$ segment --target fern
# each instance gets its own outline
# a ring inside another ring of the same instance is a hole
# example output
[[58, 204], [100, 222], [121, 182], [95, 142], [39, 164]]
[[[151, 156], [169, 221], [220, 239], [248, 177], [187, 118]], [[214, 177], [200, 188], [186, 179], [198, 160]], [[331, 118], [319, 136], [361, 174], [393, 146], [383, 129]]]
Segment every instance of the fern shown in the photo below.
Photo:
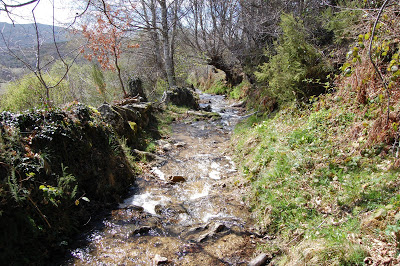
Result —
[[14, 197], [15, 202], [19, 203], [25, 200], [26, 199], [27, 191], [23, 190], [21, 190], [16, 178], [15, 169], [13, 169], [12, 168], [11, 173], [8, 177], [7, 183], [9, 187], [9, 191], [12, 197], [13, 199]]

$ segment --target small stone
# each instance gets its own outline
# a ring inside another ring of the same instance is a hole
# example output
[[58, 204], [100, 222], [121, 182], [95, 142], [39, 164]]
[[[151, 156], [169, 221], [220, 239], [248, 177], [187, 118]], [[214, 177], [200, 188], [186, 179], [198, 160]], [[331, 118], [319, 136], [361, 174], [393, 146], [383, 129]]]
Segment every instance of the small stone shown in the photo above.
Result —
[[212, 234], [218, 233], [226, 229], [227, 227], [225, 225], [221, 223], [217, 223], [217, 225], [216, 223], [211, 231]]
[[152, 228], [149, 226], [143, 226], [141, 227], [140, 227], [134, 230], [132, 234], [133, 235], [134, 235], [141, 234], [139, 235], [147, 234]]
[[266, 265], [266, 264], [270, 258], [267, 254], [263, 253], [260, 254], [255, 258], [249, 262], [249, 266], [259, 266]]
[[203, 242], [207, 240], [210, 236], [210, 234], [208, 233], [204, 233], [206, 234], [201, 235], [197, 238], [196, 242]]
[[375, 262], [374, 261], [372, 257], [366, 257], [364, 260], [364, 264], [367, 265], [371, 265]]
[[163, 150], [166, 151], [170, 151], [172, 148], [171, 144], [168, 143], [163, 146], [162, 147]]
[[183, 176], [179, 176], [178, 175], [174, 176], [169, 176], [168, 178], [170, 181], [175, 183], [180, 182], [185, 182], [186, 180]]
[[157, 254], [153, 259], [153, 263], [156, 265], [160, 265], [165, 264], [169, 262], [168, 259], [169, 258], [163, 257]]
[[132, 205], [125, 208], [126, 209], [132, 210], [134, 211], [143, 212], [144, 210], [144, 208], [142, 206]]
[[182, 142], [177, 142], [179, 143], [175, 143], [174, 145], [179, 148], [187, 146], [186, 145], [186, 143]]

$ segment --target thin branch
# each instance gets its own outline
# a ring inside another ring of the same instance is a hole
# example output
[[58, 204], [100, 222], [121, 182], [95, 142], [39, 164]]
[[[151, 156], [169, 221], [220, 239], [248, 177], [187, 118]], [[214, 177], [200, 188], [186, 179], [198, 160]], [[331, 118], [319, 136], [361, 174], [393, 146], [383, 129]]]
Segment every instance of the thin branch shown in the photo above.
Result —
[[375, 36], [376, 27], [380, 19], [382, 13], [387, 4], [388, 4], [389, 0], [385, 0], [380, 9], [377, 17], [374, 23], [373, 27], [370, 41], [369, 45], [369, 49], [368, 52], [370, 60], [374, 67], [378, 75], [381, 80], [386, 91], [388, 100], [387, 107], [387, 123], [389, 123], [390, 105], [390, 93], [388, 87], [384, 78], [381, 72], [378, 67], [375, 63], [372, 57], [372, 53], [371, 52], [372, 48], [372, 44]]
[[7, 8], [16, 8], [21, 7], [32, 4], [36, 2], [38, 3], [41, 1], [39, 0], [30, 0], [32, 1], [28, 1], [24, 3], [16, 4], [13, 5], [5, 3], [4, 1], [1, 1], [3, 4], [6, 10], [4, 11], [7, 11]]

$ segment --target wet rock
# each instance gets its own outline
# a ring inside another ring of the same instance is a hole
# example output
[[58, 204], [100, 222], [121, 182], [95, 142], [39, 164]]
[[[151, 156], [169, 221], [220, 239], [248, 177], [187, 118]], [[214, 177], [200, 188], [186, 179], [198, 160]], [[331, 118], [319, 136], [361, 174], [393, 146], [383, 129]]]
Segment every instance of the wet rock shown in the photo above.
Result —
[[197, 238], [196, 241], [197, 242], [202, 243], [200, 242], [204, 242], [210, 238], [212, 236], [208, 233], [202, 235], [199, 235], [201, 236]]
[[199, 236], [196, 240], [196, 242], [203, 242], [211, 238], [216, 236], [219, 233], [224, 231], [228, 229], [224, 224], [220, 223], [216, 223], [209, 231]]
[[179, 148], [185, 147], [186, 145], [186, 143], [184, 142], [177, 142], [179, 143], [175, 143], [174, 145]]
[[144, 210], [145, 209], [141, 206], [132, 205], [127, 207], [126, 207], [123, 209], [137, 211], [139, 212], [143, 212]]
[[175, 216], [179, 215], [180, 214], [187, 214], [187, 211], [185, 207], [181, 204], [171, 204], [173, 203], [164, 205], [159, 204], [155, 206], [155, 210], [156, 214], [160, 215]]
[[168, 180], [175, 183], [180, 182], [184, 182], [187, 180], [182, 176], [176, 175], [174, 176], [170, 176], [169, 175]]
[[156, 254], [154, 258], [153, 259], [153, 264], [156, 265], [160, 265], [167, 264], [169, 262], [168, 258], [160, 256], [161, 255]]
[[172, 149], [172, 145], [169, 143], [168, 143], [164, 145], [163, 144], [162, 149], [164, 151], [170, 151]]
[[251, 266], [259, 266], [266, 265], [266, 263], [271, 259], [267, 254], [263, 253], [262, 253], [257, 256], [257, 257], [250, 261], [248, 265]]
[[212, 110], [211, 105], [207, 104], [209, 105], [201, 105], [201, 110], [203, 110], [207, 112], [211, 112]]
[[241, 108], [246, 106], [246, 101], [243, 101], [236, 103], [230, 106], [236, 108]]
[[197, 110], [199, 109], [199, 105], [198, 101], [199, 101], [197, 94], [190, 89], [186, 88], [178, 87], [174, 87], [164, 93], [163, 98], [164, 101], [168, 103], [169, 102], [178, 106], [186, 106], [193, 109]]
[[151, 162], [163, 163], [165, 160], [165, 159], [152, 153], [138, 150], [137, 149], [133, 149], [132, 152], [135, 157], [139, 157], [146, 160], [146, 161]]
[[148, 226], [142, 226], [134, 230], [132, 234], [135, 235], [139, 234], [141, 235], [149, 233], [150, 230], [152, 230], [152, 227]]
[[170, 151], [172, 148], [171, 142], [170, 144], [168, 141], [164, 140], [159, 140], [155, 142], [158, 144], [156, 145], [160, 146], [160, 148], [164, 151]]
[[213, 234], [221, 232], [225, 230], [226, 229], [228, 228], [223, 224], [221, 223], [216, 223], [211, 230], [211, 231]]

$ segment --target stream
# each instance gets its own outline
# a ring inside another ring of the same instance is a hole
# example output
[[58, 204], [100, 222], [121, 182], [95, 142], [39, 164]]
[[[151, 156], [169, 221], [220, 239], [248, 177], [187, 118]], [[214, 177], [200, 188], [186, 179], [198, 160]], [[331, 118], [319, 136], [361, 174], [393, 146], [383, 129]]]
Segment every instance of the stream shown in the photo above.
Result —
[[130, 196], [102, 222], [102, 227], [93, 230], [85, 236], [87, 245], [71, 250], [71, 258], [66, 265], [158, 265], [162, 264], [173, 265], [246, 265], [254, 256], [257, 245], [262, 239], [252, 227], [253, 222], [241, 194], [234, 185], [238, 172], [230, 156], [229, 138], [234, 126], [241, 119], [240, 108], [227, 101], [224, 96], [217, 96], [200, 93], [200, 102], [204, 105], [210, 105], [213, 112], [221, 114], [221, 119], [203, 119], [194, 122], [192, 118], [173, 122], [171, 136], [167, 139], [160, 140], [157, 156], [162, 159], [154, 163], [138, 178]]

